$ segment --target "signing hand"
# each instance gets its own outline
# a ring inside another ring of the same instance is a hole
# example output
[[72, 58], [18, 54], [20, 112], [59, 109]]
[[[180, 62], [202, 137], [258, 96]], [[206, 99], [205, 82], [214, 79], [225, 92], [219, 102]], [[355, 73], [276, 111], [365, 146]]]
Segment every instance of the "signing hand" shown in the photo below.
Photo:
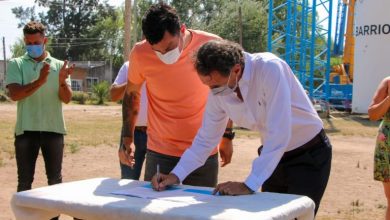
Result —
[[69, 67], [67, 66], [68, 62], [69, 61], [65, 60], [63, 65], [61, 69], [60, 68], [59, 76], [59, 80], [60, 84], [61, 84], [65, 83], [66, 79], [70, 76], [69, 75], [73, 74], [74, 70], [75, 64], [73, 64]]
[[166, 188], [167, 187], [171, 185], [178, 184], [180, 183], [179, 179], [176, 175], [171, 173], [167, 175], [163, 174], [160, 173], [158, 177], [157, 174], [153, 176], [151, 181], [153, 189], [157, 191], [164, 191]]
[[50, 64], [46, 62], [43, 62], [43, 66], [40, 71], [40, 75], [38, 79], [38, 81], [42, 84], [46, 83], [48, 76], [50, 72]]
[[246, 185], [242, 182], [233, 182], [229, 181], [229, 182], [222, 183], [217, 185], [213, 192], [214, 195], [218, 193], [220, 194], [218, 195], [234, 195], [232, 196], [239, 195], [243, 195], [252, 194], [252, 193]]

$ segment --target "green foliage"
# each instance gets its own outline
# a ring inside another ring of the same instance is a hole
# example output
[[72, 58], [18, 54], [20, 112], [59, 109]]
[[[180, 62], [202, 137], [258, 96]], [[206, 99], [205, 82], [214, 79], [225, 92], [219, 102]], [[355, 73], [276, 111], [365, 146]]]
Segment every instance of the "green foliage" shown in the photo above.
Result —
[[86, 102], [89, 98], [89, 97], [88, 93], [80, 91], [75, 91], [73, 92], [72, 93], [72, 101], [73, 101], [79, 104], [85, 104]]
[[76, 153], [80, 150], [80, 146], [76, 143], [71, 143], [70, 145], [69, 143], [70, 151], [72, 154]]
[[330, 66], [333, 66], [338, 65], [343, 63], [342, 57], [331, 57], [330, 64]]
[[99, 105], [103, 105], [108, 96], [109, 92], [109, 86], [110, 86], [108, 82], [107, 81], [103, 81], [93, 86], [92, 89], [94, 95], [97, 99], [97, 104]]
[[113, 17], [115, 13], [114, 9], [105, 2], [102, 3], [98, 0], [87, 0], [83, 1], [75, 0], [67, 0], [65, 6], [65, 11], [61, 2], [46, 0], [35, 0], [35, 3], [47, 9], [48, 12], [36, 14], [34, 7], [24, 9], [23, 7], [13, 8], [12, 11], [19, 20], [19, 27], [22, 26], [30, 20], [39, 20], [48, 27], [47, 35], [52, 37], [52, 45], [54, 49], [52, 53], [53, 56], [60, 59], [83, 60], [101, 60], [101, 53], [94, 53], [99, 49], [106, 47], [106, 42], [94, 33], [89, 30], [100, 21], [108, 17]]
[[242, 15], [242, 27], [243, 31], [242, 34], [243, 40], [242, 45], [245, 50], [249, 52], [258, 52], [265, 51], [266, 47], [266, 33], [267, 21], [266, 4], [251, 0], [242, 0], [239, 5], [236, 1], [231, 1], [225, 4], [222, 12], [211, 18], [209, 23], [206, 28], [207, 31], [217, 34], [223, 38], [232, 41], [239, 42], [240, 34], [240, 23], [238, 13], [240, 4], [241, 7]]
[[4, 92], [4, 90], [0, 88], [0, 102], [10, 102], [11, 100], [8, 96], [6, 92], [5, 90]]
[[22, 56], [26, 53], [25, 45], [24, 41], [20, 38], [17, 39], [17, 40], [11, 47], [12, 58], [14, 58]]
[[119, 8], [115, 10], [114, 15], [106, 18], [98, 22], [95, 26], [91, 27], [90, 32], [91, 35], [96, 36], [100, 39], [104, 39], [105, 44], [106, 46], [102, 48], [92, 48], [90, 52], [94, 54], [99, 54], [101, 60], [111, 60], [113, 64], [113, 69], [119, 69], [122, 65], [124, 61], [123, 56], [123, 44], [124, 38], [123, 40], [124, 30], [124, 19], [123, 15], [124, 13], [123, 8]]
[[171, 4], [175, 7], [183, 23], [184, 23], [190, 28], [204, 30], [216, 34], [225, 39], [238, 42], [239, 44], [240, 34], [239, 8], [241, 5], [242, 25], [243, 33], [242, 33], [244, 49], [249, 52], [256, 52], [265, 51], [266, 40], [267, 16], [267, 4], [265, 1], [253, 0], [242, 0], [238, 1], [232, 0], [202, 0], [188, 1], [172, 0]]

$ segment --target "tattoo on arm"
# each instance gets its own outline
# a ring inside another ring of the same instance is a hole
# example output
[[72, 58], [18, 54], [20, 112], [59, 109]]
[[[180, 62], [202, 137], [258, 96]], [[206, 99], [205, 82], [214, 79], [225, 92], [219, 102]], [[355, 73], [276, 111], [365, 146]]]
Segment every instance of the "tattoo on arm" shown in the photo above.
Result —
[[129, 94], [125, 92], [123, 100], [122, 108], [123, 126], [123, 136], [126, 137], [133, 137], [133, 131], [135, 126], [135, 122], [139, 111], [140, 105], [140, 93], [134, 91]]

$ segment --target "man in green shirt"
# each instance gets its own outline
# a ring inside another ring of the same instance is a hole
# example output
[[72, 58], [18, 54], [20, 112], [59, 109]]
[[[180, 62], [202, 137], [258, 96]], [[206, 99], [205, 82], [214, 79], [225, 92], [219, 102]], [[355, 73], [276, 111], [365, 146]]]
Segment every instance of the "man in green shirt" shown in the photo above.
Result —
[[61, 175], [64, 141], [65, 127], [62, 109], [62, 102], [69, 103], [71, 99], [72, 93], [70, 86], [70, 76], [73, 72], [75, 66], [67, 67], [67, 61], [63, 62], [52, 57], [45, 49], [47, 41], [45, 34], [45, 26], [38, 22], [32, 21], [25, 25], [23, 29], [24, 37], [27, 53], [20, 57], [9, 60], [6, 76], [6, 85], [9, 91], [10, 98], [17, 102], [17, 119], [15, 131], [15, 151], [18, 173], [18, 182], [17, 191], [30, 190], [34, 178], [35, 166], [40, 148], [45, 162], [46, 173], [49, 185], [60, 183], [62, 182], [62, 173]]

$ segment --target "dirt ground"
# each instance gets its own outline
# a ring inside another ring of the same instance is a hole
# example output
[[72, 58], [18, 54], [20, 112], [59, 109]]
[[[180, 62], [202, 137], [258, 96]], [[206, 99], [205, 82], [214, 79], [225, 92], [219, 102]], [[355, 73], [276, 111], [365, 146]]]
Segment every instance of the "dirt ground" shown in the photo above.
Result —
[[[373, 163], [374, 138], [350, 136], [333, 135], [329, 136], [333, 145], [333, 156], [331, 176], [316, 219], [384, 219], [384, 214], [386, 207], [386, 202], [383, 192], [381, 183], [374, 181], [372, 177]], [[80, 146], [78, 150], [74, 152], [67, 151], [64, 157], [63, 166], [63, 182], [99, 177], [111, 177], [118, 178], [120, 174], [117, 156], [116, 138], [112, 138], [111, 143], [100, 144], [95, 146]], [[240, 181], [244, 179], [249, 172], [252, 160], [256, 155], [256, 150], [260, 143], [258, 138], [245, 138], [241, 136], [234, 140], [234, 152], [232, 164], [220, 169], [219, 181], [235, 180]], [[0, 169], [0, 220], [14, 219], [10, 204], [10, 200], [16, 188], [16, 167], [15, 160], [11, 154], [0, 152], [2, 158]], [[77, 119], [71, 122], [72, 118], [77, 118], [80, 111], [87, 111], [95, 117], [100, 116], [104, 117], [112, 116], [119, 117], [120, 106], [108, 106], [104, 107], [69, 105], [64, 108], [67, 123], [77, 123]], [[46, 181], [43, 160], [40, 155], [37, 163], [34, 188], [46, 185]], [[0, 119], [14, 121], [16, 109], [15, 105], [0, 105]], [[10, 132], [13, 128], [0, 130], [0, 132]], [[12, 133], [5, 135], [12, 139]], [[62, 216], [61, 219], [71, 219], [66, 216]], [[70, 133], [65, 140], [70, 140]], [[6, 142], [4, 142], [0, 142], [0, 146]]]

